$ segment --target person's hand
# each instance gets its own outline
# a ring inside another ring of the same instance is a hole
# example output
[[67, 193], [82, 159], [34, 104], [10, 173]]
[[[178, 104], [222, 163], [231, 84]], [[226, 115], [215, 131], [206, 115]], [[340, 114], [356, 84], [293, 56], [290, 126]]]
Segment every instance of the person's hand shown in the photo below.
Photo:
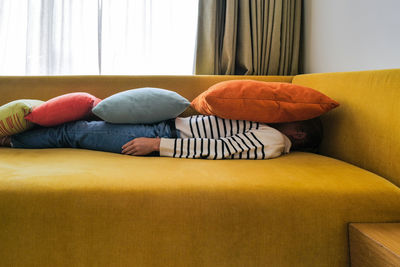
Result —
[[147, 155], [155, 151], [159, 151], [160, 145], [160, 138], [153, 138], [139, 137], [141, 138], [136, 138], [128, 142], [122, 146], [122, 154], [138, 156]]

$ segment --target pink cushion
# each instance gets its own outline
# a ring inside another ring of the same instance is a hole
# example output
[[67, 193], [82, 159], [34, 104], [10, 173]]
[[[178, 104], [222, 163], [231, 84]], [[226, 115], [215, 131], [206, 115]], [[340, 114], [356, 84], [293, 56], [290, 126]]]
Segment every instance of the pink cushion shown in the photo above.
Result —
[[89, 117], [91, 113], [92, 108], [98, 104], [102, 100], [90, 94], [81, 92], [71, 93], [63, 95], [53, 98], [42, 104], [33, 109], [33, 111], [25, 117], [25, 119], [37, 124], [48, 127], [53, 126], [72, 121], [85, 119]]

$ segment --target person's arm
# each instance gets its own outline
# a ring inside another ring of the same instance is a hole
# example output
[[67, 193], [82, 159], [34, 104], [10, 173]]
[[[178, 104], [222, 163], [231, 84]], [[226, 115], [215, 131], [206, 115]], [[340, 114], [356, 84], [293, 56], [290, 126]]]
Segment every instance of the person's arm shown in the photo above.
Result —
[[136, 138], [128, 142], [122, 146], [122, 154], [138, 156], [148, 155], [149, 154], [156, 151], [159, 151], [160, 147], [160, 138], [153, 138], [139, 137], [141, 138]]
[[202, 138], [179, 138], [175, 139], [161, 138], [160, 147], [160, 156], [165, 156], [181, 158], [193, 158], [216, 159], [228, 158], [249, 159], [261, 159], [274, 158], [279, 156], [283, 153], [287, 153], [290, 147], [290, 141], [282, 134], [278, 131], [265, 125], [258, 128], [249, 130], [244, 133], [237, 134], [229, 137], [216, 139]]

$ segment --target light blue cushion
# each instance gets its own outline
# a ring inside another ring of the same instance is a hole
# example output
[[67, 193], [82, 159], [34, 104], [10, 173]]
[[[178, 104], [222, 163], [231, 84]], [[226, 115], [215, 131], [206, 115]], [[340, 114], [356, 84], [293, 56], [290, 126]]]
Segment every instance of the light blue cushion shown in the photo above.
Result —
[[138, 88], [120, 92], [102, 100], [97, 106], [92, 109], [93, 113], [103, 120], [111, 123], [132, 124], [144, 123], [144, 124], [157, 122], [177, 117], [179, 115], [190, 105], [189, 101], [175, 92], [163, 89], [155, 88]]

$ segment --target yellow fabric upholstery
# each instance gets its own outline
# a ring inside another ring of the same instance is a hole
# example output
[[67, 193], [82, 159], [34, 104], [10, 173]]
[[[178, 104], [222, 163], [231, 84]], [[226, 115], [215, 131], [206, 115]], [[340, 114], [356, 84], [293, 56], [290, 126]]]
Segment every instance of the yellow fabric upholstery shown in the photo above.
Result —
[[[399, 136], [398, 93], [393, 87], [399, 76], [398, 71], [310, 75], [294, 77], [294, 81], [319, 90], [341, 103], [340, 107], [324, 116], [326, 135], [323, 152], [378, 172], [381, 176], [334, 158], [313, 154], [296, 152], [271, 160], [200, 160], [147, 157], [135, 157], [103, 152], [74, 149], [53, 149], [31, 150], [0, 148], [0, 266], [238, 266], [308, 267], [313, 266], [342, 267], [349, 266], [347, 232], [347, 224], [351, 222], [400, 222], [400, 188], [384, 178], [386, 173], [393, 182], [399, 178], [398, 167], [393, 160], [399, 148], [394, 137]], [[148, 86], [173, 90], [190, 100], [216, 82], [232, 79], [249, 79], [291, 82], [293, 77], [236, 76], [65, 76], [61, 77], [0, 77], [1, 105], [16, 99], [31, 98], [46, 100], [65, 93], [81, 91], [103, 98], [122, 90]], [[380, 110], [374, 111], [373, 100], [390, 105], [383, 108], [385, 112], [392, 112], [390, 118]], [[375, 127], [368, 125], [370, 119], [375, 119]], [[382, 85], [384, 93], [379, 93], [378, 84]], [[377, 153], [376, 163], [371, 152]], [[372, 145], [385, 151], [373, 150]], [[183, 115], [194, 113], [188, 109]], [[369, 130], [371, 134], [356, 131]], [[378, 114], [385, 116], [386, 123]]]
[[400, 219], [400, 190], [383, 178], [338, 160], [308, 153], [293, 153], [274, 160], [231, 160], [219, 161], [161, 158], [139, 158], [96, 151], [65, 149], [30, 150], [0, 149], [0, 215], [0, 257], [4, 266], [30, 266], [31, 262], [38, 266], [308, 266], [347, 266], [347, 222], [378, 221], [391, 221]]
[[387, 70], [318, 74], [300, 75], [293, 78], [293, 83], [311, 87], [331, 97], [342, 105], [326, 115], [324, 119], [325, 136], [322, 147], [322, 153], [351, 163], [383, 176], [399, 186], [400, 186], [400, 167], [398, 163], [400, 152], [400, 69]]

